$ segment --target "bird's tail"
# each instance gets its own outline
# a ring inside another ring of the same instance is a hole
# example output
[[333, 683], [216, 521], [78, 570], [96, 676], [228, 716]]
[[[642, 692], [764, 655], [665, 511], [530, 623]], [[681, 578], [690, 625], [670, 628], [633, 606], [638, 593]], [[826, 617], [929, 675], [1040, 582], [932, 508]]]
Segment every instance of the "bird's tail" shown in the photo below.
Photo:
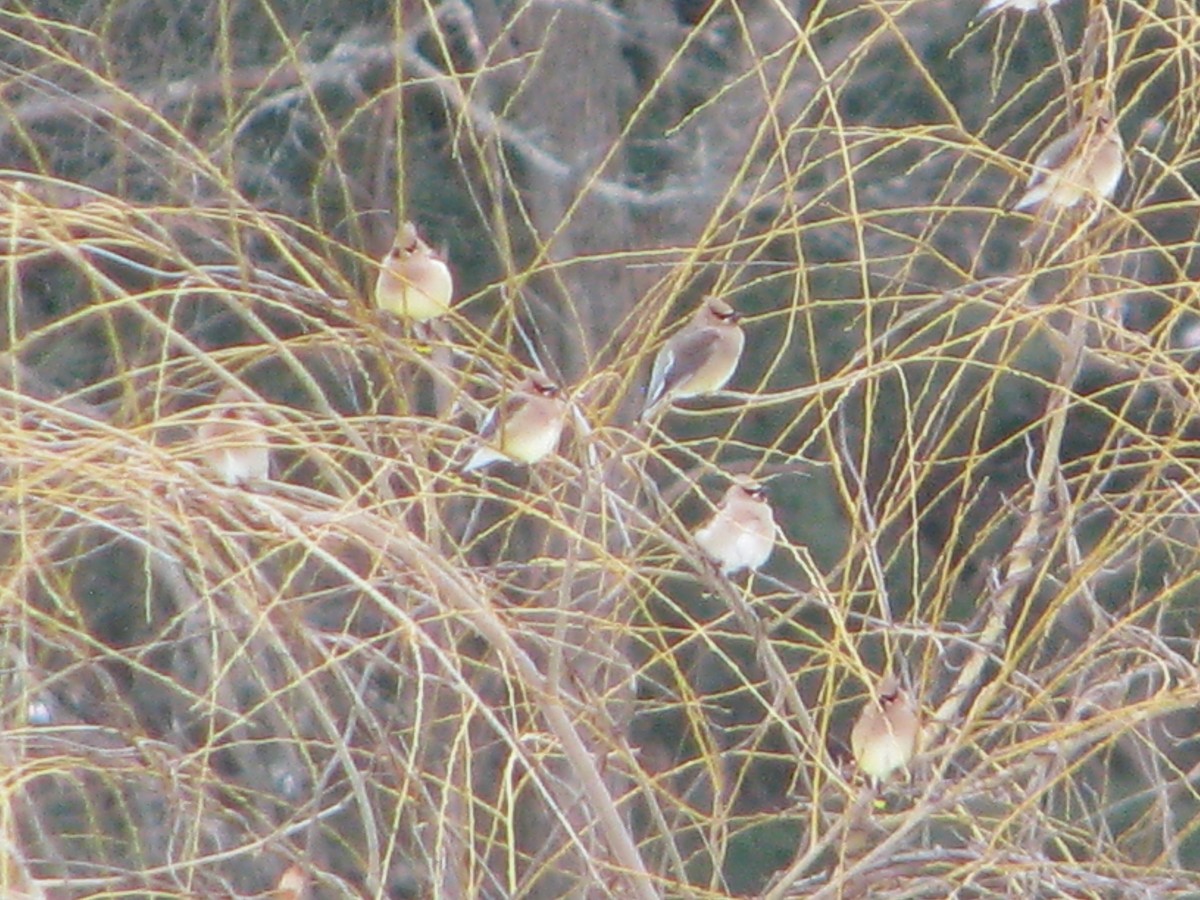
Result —
[[464, 474], [481, 469], [505, 458], [504, 456], [492, 448], [487, 446], [480, 446], [464, 465], [461, 470]]

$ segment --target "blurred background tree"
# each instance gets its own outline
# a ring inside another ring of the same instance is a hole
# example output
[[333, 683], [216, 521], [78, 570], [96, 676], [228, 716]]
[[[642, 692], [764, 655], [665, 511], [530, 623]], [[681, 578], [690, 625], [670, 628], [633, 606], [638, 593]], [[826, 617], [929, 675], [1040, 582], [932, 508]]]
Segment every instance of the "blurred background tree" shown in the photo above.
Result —
[[[1078, 0], [971, 21], [978, 5], [945, 0], [878, 2], [286, 2], [282, 0], [13, 2], [0, 11], [0, 201], [4, 318], [0, 381], [2, 591], [0, 890], [5, 896], [314, 897], [1169, 896], [1190, 891], [1200, 867], [1198, 769], [1196, 386], [1199, 14], [1190, 0]], [[1128, 166], [1113, 202], [1051, 218], [1011, 212], [1040, 150], [1079, 121], [1103, 83], [1113, 90]], [[743, 312], [748, 348], [728, 392], [683, 404], [651, 428], [635, 423], [653, 353], [707, 293]], [[480, 416], [534, 366], [563, 383], [575, 410], [559, 455], [535, 465], [460, 475]], [[916, 694], [926, 721], [925, 747], [911, 774], [872, 805], [846, 756], [849, 730], [879, 674], [893, 668]], [[451, 260], [459, 303], [432, 339], [374, 311], [370, 294], [382, 256], [406, 218]], [[750, 579], [719, 577], [690, 540], [735, 473], [767, 478], [782, 537], [771, 562]], [[260, 406], [272, 440], [273, 481], [229, 488], [202, 466], [197, 428], [233, 384]]]

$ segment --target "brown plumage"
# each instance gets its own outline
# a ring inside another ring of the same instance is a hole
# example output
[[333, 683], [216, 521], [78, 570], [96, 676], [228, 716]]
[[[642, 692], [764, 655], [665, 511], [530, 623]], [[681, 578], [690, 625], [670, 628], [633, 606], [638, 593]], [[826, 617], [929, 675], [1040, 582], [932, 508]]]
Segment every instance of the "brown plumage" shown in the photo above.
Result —
[[375, 298], [377, 306], [402, 318], [422, 323], [443, 315], [450, 310], [454, 285], [448, 266], [420, 236], [414, 224], [405, 221], [399, 229], [393, 246], [382, 261], [375, 288]]
[[851, 732], [851, 745], [858, 768], [874, 783], [882, 783], [897, 769], [906, 768], [918, 749], [920, 726], [915, 704], [894, 676], [888, 675], [881, 680], [875, 696], [868, 698]]
[[744, 569], [755, 571], [767, 561], [775, 547], [776, 527], [772, 509], [760, 484], [746, 477], [738, 477], [727, 490], [715, 513], [695, 534], [695, 538], [702, 551], [716, 564], [723, 574], [732, 575]]
[[739, 324], [740, 315], [727, 304], [717, 298], [707, 298], [687, 325], [669, 339], [656, 356], [642, 418], [648, 418], [664, 405], [680, 399], [708, 394], [720, 390], [729, 381], [737, 367], [744, 345], [744, 334]]
[[560, 387], [540, 372], [533, 372], [488, 415], [480, 429], [479, 437], [482, 443], [463, 468], [463, 472], [470, 472], [500, 460], [506, 460], [523, 464], [533, 464], [556, 450], [563, 430], [567, 409]]
[[1086, 199], [1098, 204], [1114, 196], [1124, 171], [1124, 147], [1116, 122], [1110, 111], [1101, 110], [1084, 118], [1070, 131], [1047, 146], [1034, 161], [1035, 170], [1027, 183], [1026, 191], [1013, 207], [1016, 211], [1044, 204], [1048, 207], [1071, 208]]

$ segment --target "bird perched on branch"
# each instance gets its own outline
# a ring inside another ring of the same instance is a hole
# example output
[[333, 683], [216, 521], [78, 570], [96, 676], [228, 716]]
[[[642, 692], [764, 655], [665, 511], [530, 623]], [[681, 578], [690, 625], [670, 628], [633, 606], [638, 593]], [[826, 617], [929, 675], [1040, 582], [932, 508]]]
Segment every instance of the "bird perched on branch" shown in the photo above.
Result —
[[1113, 196], [1124, 172], [1124, 147], [1112, 110], [1098, 105], [1097, 111], [1087, 115], [1065, 135], [1055, 140], [1039, 154], [1034, 163], [1035, 170], [1028, 182], [1026, 191], [1014, 206], [1014, 210], [1027, 209], [1043, 203], [1063, 209], [1072, 208], [1085, 199], [1098, 205]]
[[727, 490], [715, 513], [694, 535], [697, 545], [724, 575], [732, 575], [744, 569], [755, 571], [767, 561], [775, 546], [776, 526], [772, 510], [762, 485], [747, 477], [739, 476]]
[[482, 424], [479, 434], [482, 444], [463, 467], [463, 472], [470, 472], [501, 460], [524, 464], [533, 464], [557, 449], [566, 418], [567, 406], [559, 387], [541, 372], [533, 372], [519, 384], [517, 388], [492, 409]]
[[663, 406], [680, 399], [710, 394], [723, 388], [733, 375], [741, 356], [744, 344], [744, 334], [739, 324], [740, 315], [725, 302], [716, 298], [707, 298], [688, 323], [663, 346], [655, 359], [642, 418], [647, 419]]
[[908, 693], [904, 691], [896, 677], [889, 674], [880, 681], [875, 696], [868, 699], [851, 732], [851, 747], [858, 767], [874, 785], [882, 783], [895, 771], [906, 767], [917, 751], [920, 728], [916, 707]]
[[375, 288], [375, 300], [379, 308], [419, 324], [440, 317], [449, 311], [452, 300], [453, 282], [448, 266], [422, 238], [412, 222], [404, 222], [399, 229], [392, 247], [382, 261]]
[[270, 478], [270, 446], [266, 420], [256, 401], [241, 389], [229, 385], [216, 396], [210, 417], [199, 424], [198, 433], [203, 462], [228, 485], [237, 486], [253, 480]]

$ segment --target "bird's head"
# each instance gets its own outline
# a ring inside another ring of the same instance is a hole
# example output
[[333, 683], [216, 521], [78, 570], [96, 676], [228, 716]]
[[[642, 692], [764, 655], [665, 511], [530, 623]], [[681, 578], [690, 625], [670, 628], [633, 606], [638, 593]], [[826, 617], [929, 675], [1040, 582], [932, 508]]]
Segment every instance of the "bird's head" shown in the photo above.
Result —
[[711, 297], [706, 299], [701, 315], [711, 324], [718, 325], [735, 325], [741, 320], [741, 315], [728, 304], [717, 298]]
[[561, 388], [543, 373], [534, 371], [526, 380], [525, 386], [529, 393], [551, 399], [559, 397], [561, 393]]

